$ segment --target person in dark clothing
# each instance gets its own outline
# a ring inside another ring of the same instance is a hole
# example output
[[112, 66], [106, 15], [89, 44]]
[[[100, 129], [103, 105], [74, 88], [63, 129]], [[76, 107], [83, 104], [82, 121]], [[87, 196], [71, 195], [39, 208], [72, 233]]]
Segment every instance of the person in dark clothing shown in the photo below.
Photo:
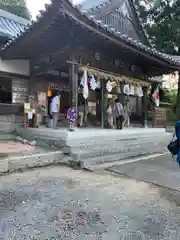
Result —
[[124, 110], [123, 106], [120, 102], [119, 99], [116, 99], [115, 102], [114, 110], [114, 114], [116, 119], [116, 129], [117, 129], [121, 130], [123, 127], [124, 114]]

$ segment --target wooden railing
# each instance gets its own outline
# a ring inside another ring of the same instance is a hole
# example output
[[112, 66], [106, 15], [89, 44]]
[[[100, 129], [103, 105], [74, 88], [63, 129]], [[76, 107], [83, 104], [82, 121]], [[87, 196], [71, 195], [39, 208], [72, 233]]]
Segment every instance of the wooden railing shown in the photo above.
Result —
[[148, 120], [152, 122], [152, 126], [155, 127], [166, 127], [167, 123], [167, 116], [166, 111], [167, 113], [167, 108], [160, 107], [156, 107], [155, 110], [156, 111], [148, 111]]

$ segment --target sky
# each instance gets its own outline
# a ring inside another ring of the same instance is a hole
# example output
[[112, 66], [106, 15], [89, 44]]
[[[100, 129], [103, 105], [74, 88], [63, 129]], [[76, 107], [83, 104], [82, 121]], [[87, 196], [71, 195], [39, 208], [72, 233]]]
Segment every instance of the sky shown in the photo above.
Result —
[[44, 9], [44, 4], [49, 2], [49, 0], [26, 0], [27, 6], [31, 14], [33, 19], [34, 19], [39, 12], [39, 10]]
[[[51, 1], [49, 0], [26, 0], [27, 6], [31, 14], [33, 19], [35, 19], [36, 15], [40, 12], [38, 11], [44, 9], [44, 7], [45, 3], [49, 3]], [[73, 0], [74, 3], [77, 3], [81, 1], [82, 0]]]

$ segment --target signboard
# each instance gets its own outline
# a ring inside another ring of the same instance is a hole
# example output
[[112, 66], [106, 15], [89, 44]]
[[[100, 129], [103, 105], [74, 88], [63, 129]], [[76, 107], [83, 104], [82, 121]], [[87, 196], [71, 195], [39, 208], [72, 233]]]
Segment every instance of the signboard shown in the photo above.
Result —
[[47, 99], [46, 92], [38, 92], [38, 104], [41, 105], [46, 105], [47, 103]]
[[31, 108], [30, 103], [24, 103], [24, 108], [25, 112], [30, 110]]

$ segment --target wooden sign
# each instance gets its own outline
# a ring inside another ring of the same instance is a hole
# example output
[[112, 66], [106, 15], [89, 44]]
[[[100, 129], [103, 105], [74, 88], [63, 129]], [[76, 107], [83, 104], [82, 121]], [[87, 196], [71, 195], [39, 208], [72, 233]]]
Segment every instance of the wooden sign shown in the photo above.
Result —
[[42, 105], [46, 105], [47, 103], [47, 99], [46, 92], [38, 92], [38, 104]]

